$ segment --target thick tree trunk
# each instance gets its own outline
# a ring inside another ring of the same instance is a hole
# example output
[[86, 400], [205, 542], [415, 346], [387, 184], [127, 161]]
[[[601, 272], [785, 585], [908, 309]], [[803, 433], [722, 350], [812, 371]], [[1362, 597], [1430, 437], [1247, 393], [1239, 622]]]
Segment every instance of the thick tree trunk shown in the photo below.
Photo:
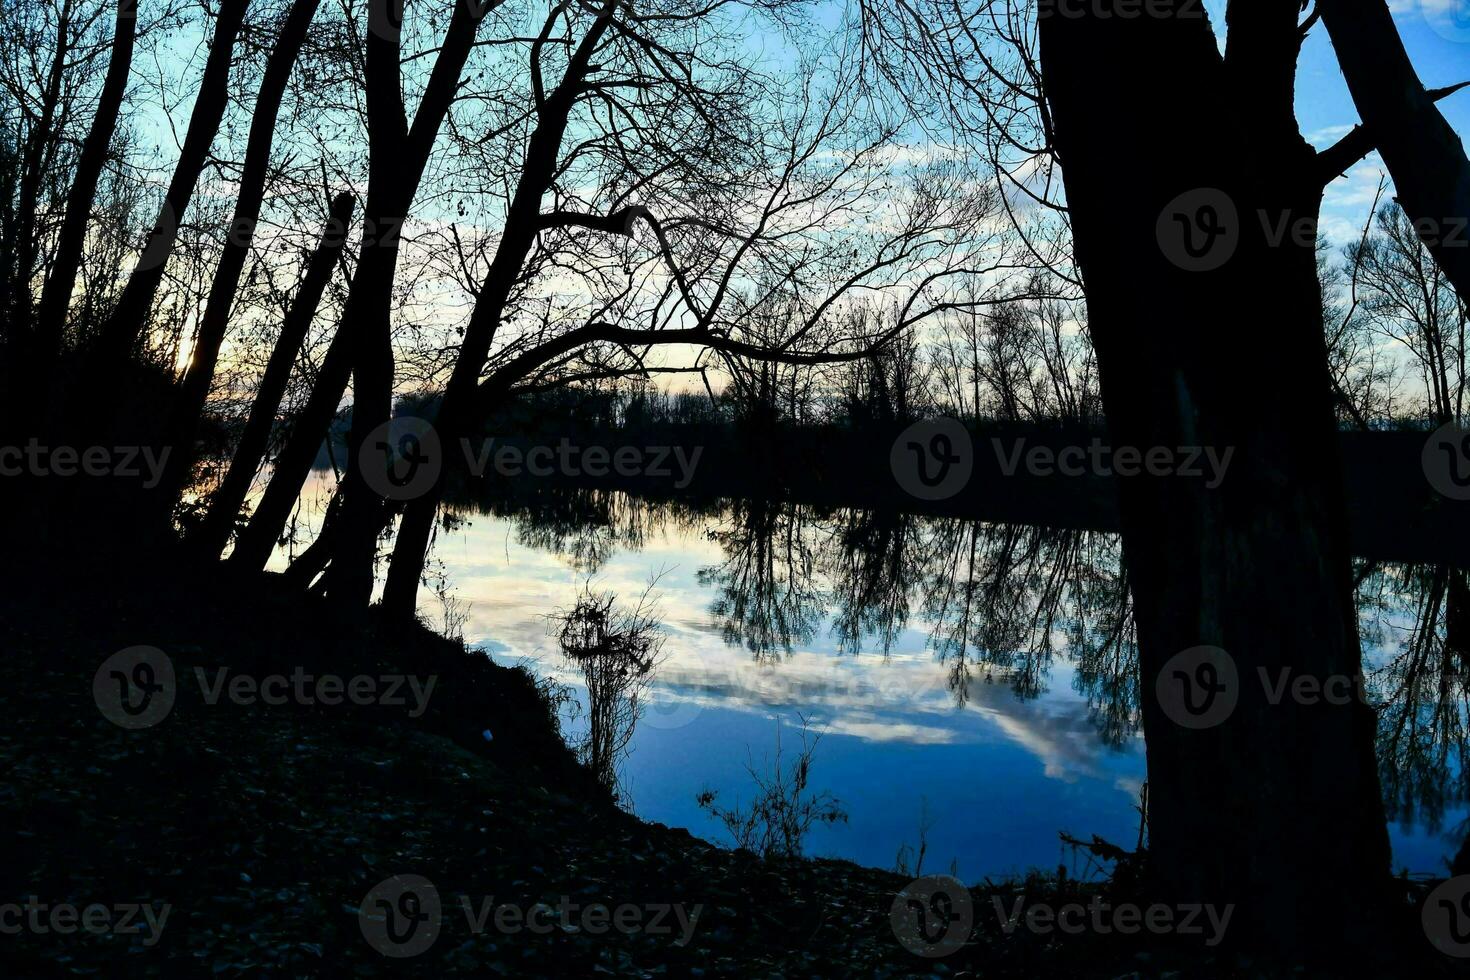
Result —
[[[1231, 55], [1223, 60], [1205, 19], [1100, 18], [1077, 7], [1039, 19], [1041, 64], [1098, 358], [1105, 413], [1115, 447], [1203, 446], [1234, 451], [1226, 479], [1213, 491], [1196, 479], [1164, 475], [1120, 479], [1122, 537], [1137, 613], [1150, 797], [1150, 865], [1163, 901], [1236, 903], [1231, 937], [1287, 949], [1298, 943], [1330, 945], [1372, 919], [1390, 858], [1373, 752], [1374, 715], [1364, 704], [1273, 702], [1261, 677], [1357, 678], [1360, 660], [1330, 386], [1320, 316], [1314, 224], [1321, 196], [1311, 151], [1295, 132], [1287, 73], [1294, 64], [1295, 8], [1289, 3], [1252, 26], [1232, 24]], [[1155, 692], [1166, 663], [1175, 655], [1202, 644], [1223, 648], [1236, 666], [1235, 709], [1211, 728], [1182, 727]], [[1183, 250], [1183, 228], [1204, 253]]]
[[339, 262], [355, 201], [345, 192], [334, 198], [324, 233], [308, 263], [304, 277], [292, 302], [258, 387], [251, 411], [225, 477], [213, 496], [205, 520], [190, 538], [190, 546], [199, 554], [216, 559], [227, 544], [233, 525], [266, 452], [277, 412], [286, 389], [292, 367], [303, 344], [325, 288]]
[[169, 256], [177, 239], [177, 226], [184, 218], [228, 103], [228, 78], [235, 42], [250, 0], [221, 0], [209, 51], [179, 159], [176, 163], [159, 217], [132, 272], [117, 305], [99, 337], [99, 350], [105, 363], [116, 363], [127, 357], [145, 328]]
[[1382, 0], [1323, 0], [1318, 6], [1358, 112], [1394, 180], [1397, 201], [1415, 225], [1423, 242], [1465, 302], [1470, 302], [1470, 229], [1465, 225], [1470, 213], [1470, 163], [1461, 140], [1439, 112], [1434, 95], [1424, 89], [1401, 41], [1391, 12]]
[[193, 447], [199, 419], [207, 399], [243, 269], [263, 201], [277, 117], [287, 83], [320, 0], [295, 0], [269, 57], [254, 108], [234, 214], [199, 327], [191, 359], [181, 385], [169, 424], [167, 445], [173, 448], [167, 471], [158, 489], [165, 507], [170, 506], [188, 477], [194, 458]]
[[136, 0], [119, 0], [109, 64], [92, 123], [81, 149], [73, 182], [68, 194], [64, 216], [50, 273], [43, 287], [36, 328], [39, 363], [31, 369], [44, 372], [51, 359], [61, 350], [68, 309], [81, 259], [87, 226], [99, 178], [107, 157], [126, 89], [136, 34]]

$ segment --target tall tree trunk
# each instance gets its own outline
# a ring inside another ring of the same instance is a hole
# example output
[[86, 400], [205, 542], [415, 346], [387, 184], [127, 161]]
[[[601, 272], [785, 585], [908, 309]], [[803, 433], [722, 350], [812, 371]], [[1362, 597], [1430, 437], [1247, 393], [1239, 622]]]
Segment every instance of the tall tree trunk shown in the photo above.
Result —
[[[413, 619], [417, 592], [438, 507], [446, 480], [452, 478], [463, 456], [455, 450], [461, 439], [470, 436], [480, 415], [475, 409], [478, 381], [513, 289], [541, 228], [541, 202], [554, 177], [571, 110], [580, 92], [592, 57], [610, 22], [610, 6], [596, 21], [578, 45], [557, 88], [541, 101], [538, 123], [531, 136], [497, 250], [480, 291], [435, 422], [446, 459], [438, 480], [423, 495], [406, 502], [395, 541], [383, 597], [384, 613], [392, 620], [405, 623]], [[349, 526], [343, 532], [357, 534], [359, 549], [368, 529]]]
[[191, 357], [169, 424], [167, 445], [174, 448], [158, 491], [165, 508], [171, 505], [186, 480], [192, 466], [197, 425], [213, 381], [219, 351], [225, 337], [240, 278], [263, 201], [277, 117], [287, 83], [320, 0], [295, 0], [269, 57], [254, 108], [234, 214], [212, 284]]
[[73, 182], [68, 194], [64, 216], [50, 273], [44, 285], [37, 317], [37, 348], [41, 363], [30, 370], [45, 372], [51, 359], [61, 350], [68, 309], [82, 255], [86, 231], [98, 181], [108, 153], [126, 90], [136, 33], [136, 0], [119, 0], [109, 63], [93, 121], [81, 149]]
[[[353, 376], [352, 414], [340, 521], [343, 528], [333, 549], [327, 591], [334, 602], [366, 608], [371, 597], [377, 534], [367, 532], [383, 502], [365, 481], [365, 468], [372, 465], [370, 440], [391, 418], [394, 363], [391, 341], [391, 286], [396, 269], [400, 226], [396, 224], [391, 235], [384, 236], [372, 249], [370, 259], [377, 268], [372, 281], [364, 281], [362, 290], [357, 290], [350, 339]], [[369, 209], [375, 213], [388, 213], [404, 219], [412, 199], [401, 195], [401, 186], [415, 179], [401, 162], [402, 146], [408, 135], [399, 62], [399, 22], [388, 29], [368, 32], [365, 60], [365, 105], [369, 144]]]
[[177, 239], [177, 228], [185, 215], [228, 104], [228, 78], [235, 42], [250, 0], [221, 0], [202, 78], [191, 113], [184, 143], [166, 192], [163, 206], [115, 309], [99, 335], [99, 352], [105, 364], [114, 364], [127, 357], [144, 329], [169, 256]]
[[[253, 568], [263, 567], [298, 495], [344, 393], [357, 342], [347, 328], [357, 329], [360, 317], [379, 317], [367, 346], [377, 360], [368, 369], [379, 371], [372, 383], [381, 386], [381, 343], [389, 314], [396, 262], [398, 233], [416, 192], [439, 129], [447, 115], [481, 18], [500, 4], [493, 0], [480, 9], [471, 4], [457, 4], [412, 124], [393, 146], [374, 148], [360, 257], [349, 291], [345, 316], [322, 364], [311, 395], [276, 463], [273, 476], [246, 529], [239, 537], [230, 561]], [[397, 22], [384, 22], [389, 15], [386, 5], [373, 4], [369, 51], [390, 44], [396, 53]], [[351, 515], [360, 528], [373, 522], [366, 508]], [[362, 595], [360, 572], [354, 585], [342, 587]], [[375, 111], [388, 112], [383, 100], [374, 96]], [[392, 363], [390, 349], [387, 362], [390, 396]], [[374, 60], [378, 66], [386, 62], [386, 52]], [[370, 589], [372, 555], [367, 556]], [[354, 454], [350, 475], [360, 459]], [[381, 186], [390, 177], [391, 186]]]
[[1435, 105], [1437, 93], [1426, 92], [1407, 54], [1388, 6], [1381, 0], [1323, 0], [1318, 6], [1360, 117], [1393, 177], [1397, 201], [1412, 221], [1432, 256], [1465, 302], [1470, 302], [1470, 230], [1465, 223], [1470, 214], [1470, 163], [1462, 142]]
[[[1292, 121], [1291, 80], [1295, 64], [1296, 6], [1233, 6], [1229, 51], [1223, 59], [1205, 18], [1110, 18], [1073, 6], [1065, 17], [1043, 8], [1039, 23], [1041, 65], [1098, 359], [1105, 412], [1114, 447], [1204, 446], [1233, 451], [1226, 479], [1212, 491], [1199, 480], [1167, 475], [1120, 478], [1120, 517], [1127, 568], [1136, 601], [1150, 798], [1150, 864], [1163, 901], [1236, 903], [1233, 936], [1289, 950], [1296, 943], [1331, 945], [1359, 926], [1366, 937], [1388, 872], [1388, 843], [1373, 751], [1374, 715], [1364, 704], [1298, 703], [1289, 695], [1273, 705], [1262, 677], [1357, 678], [1360, 664], [1342, 488], [1315, 263], [1315, 221], [1322, 191], [1313, 156]], [[1201, 645], [1222, 648], [1236, 666], [1235, 709], [1211, 727], [1185, 728], [1155, 692], [1170, 658]]]
[[205, 519], [190, 537], [190, 548], [211, 559], [217, 558], [227, 543], [236, 518], [265, 455], [278, 410], [296, 358], [304, 342], [324, 290], [340, 258], [355, 201], [350, 194], [343, 193], [334, 197], [325, 230], [307, 265], [305, 275], [290, 306], [252, 403], [251, 411], [225, 477], [211, 499]]

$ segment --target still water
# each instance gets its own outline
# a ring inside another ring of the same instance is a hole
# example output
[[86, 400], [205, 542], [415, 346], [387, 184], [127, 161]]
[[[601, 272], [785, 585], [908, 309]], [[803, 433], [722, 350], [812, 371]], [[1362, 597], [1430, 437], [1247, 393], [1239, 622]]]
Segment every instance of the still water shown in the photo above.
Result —
[[[565, 685], [585, 709], [587, 688], [558, 643], [556, 612], [569, 610], [584, 589], [613, 594], [624, 608], [645, 600], [660, 628], [660, 657], [617, 775], [625, 803], [640, 816], [729, 844], [723, 827], [695, 803], [701, 790], [715, 790], [721, 806], [747, 802], [756, 787], [747, 768], [769, 773], [779, 743], [786, 766], [800, 753], [803, 723], [815, 746], [810, 787], [839, 799], [848, 820], [812, 828], [805, 852], [891, 869], [901, 846], [916, 847], [925, 825], [928, 871], [955, 869], [966, 881], [1076, 864], [1058, 832], [1135, 846], [1145, 765], [1137, 718], [1136, 649], [1114, 535], [756, 501], [665, 502], [608, 491], [543, 490], [531, 498], [457, 504], [437, 533], [420, 613], [506, 665], [519, 664]], [[1381, 704], [1379, 748], [1396, 870], [1439, 871], [1464, 837], [1467, 808], [1461, 778], [1470, 672], [1454, 628], [1465, 592], [1463, 572], [1363, 562], [1357, 570], [1370, 699]], [[313, 478], [299, 514], [305, 532], [320, 514], [332, 482], [329, 474]], [[574, 743], [586, 733], [586, 713], [567, 711], [563, 730]]]

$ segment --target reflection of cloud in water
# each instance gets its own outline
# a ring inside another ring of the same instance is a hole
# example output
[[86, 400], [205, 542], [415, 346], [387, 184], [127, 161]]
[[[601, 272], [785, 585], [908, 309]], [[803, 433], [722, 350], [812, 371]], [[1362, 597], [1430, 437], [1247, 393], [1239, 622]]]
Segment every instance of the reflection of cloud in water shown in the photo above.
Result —
[[[1037, 700], [1020, 701], [1003, 679], [971, 685], [969, 705], [957, 709], [945, 668], [926, 647], [927, 624], [912, 621], [887, 659], [869, 654], [839, 655], [827, 622], [807, 649], [797, 649], [777, 663], [755, 664], [746, 650], [727, 645], [709, 611], [711, 591], [696, 580], [697, 569], [719, 562], [720, 548], [698, 535], [650, 533], [641, 552], [618, 550], [592, 579], [596, 587], [629, 597], [638, 595], [658, 575], [659, 615], [666, 629], [666, 658], [649, 692], [653, 703], [679, 725], [696, 724], [702, 710], [722, 709], [761, 714], [803, 714], [829, 735], [853, 737], [871, 743], [927, 745], [979, 745], [1001, 739], [1020, 746], [1041, 762], [1047, 777], [1067, 781], [1104, 774], [1103, 758], [1116, 754], [1101, 743], [1085, 702], [1070, 695], [1070, 669], [1058, 664], [1047, 693]], [[568, 604], [585, 577], [570, 568], [556, 555], [517, 544], [499, 519], [482, 519], [439, 553], [452, 563], [455, 592], [470, 604], [466, 633], [472, 643], [492, 639], [497, 660], [536, 660], [538, 672], [580, 687], [549, 636], [547, 614]]]

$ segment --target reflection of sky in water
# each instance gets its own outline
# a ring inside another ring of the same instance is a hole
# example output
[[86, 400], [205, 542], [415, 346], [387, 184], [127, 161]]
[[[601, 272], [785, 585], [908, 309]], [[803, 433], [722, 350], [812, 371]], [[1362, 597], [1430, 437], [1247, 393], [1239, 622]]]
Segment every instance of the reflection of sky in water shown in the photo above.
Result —
[[[713, 517], [689, 530], [654, 525], [639, 551], [619, 546], [590, 579], [592, 586], [634, 602], [656, 575], [657, 615], [665, 630], [664, 657], [622, 773], [636, 812], [646, 819], [684, 828], [713, 841], [728, 843], [723, 830], [693, 802], [701, 788], [718, 789], [722, 805], [748, 800], [753, 784], [744, 767], [766, 768], [774, 752], [778, 722], [788, 763], [798, 745], [801, 715], [820, 736], [811, 784], [840, 798], [850, 822], [813, 828], [807, 852], [890, 868], [901, 844], [916, 845], [923, 801], [932, 819], [925, 869], [946, 870], [953, 858], [965, 880], [1054, 866], [1066, 859], [1057, 832], [1102, 837], [1128, 847], [1136, 841], [1138, 790], [1146, 772], [1141, 737], [1112, 749], [1100, 739], [1067, 661], [1053, 658], [1041, 697], [1020, 701], [1002, 676], [989, 683], [977, 668], [967, 704], [957, 709], [946, 672], [927, 645], [930, 626], [916, 605], [886, 659], [880, 652], [840, 653], [829, 613], [810, 641], [761, 665], [745, 647], [727, 645], [711, 608], [715, 589], [696, 580], [699, 569], [721, 564], [725, 552], [703, 532], [720, 521]], [[532, 660], [536, 673], [555, 676], [586, 700], [577, 675], [560, 657], [547, 615], [568, 607], [587, 578], [569, 557], [520, 544], [512, 520], [480, 514], [439, 537], [434, 554], [455, 599], [466, 605], [463, 635], [505, 664]], [[1465, 808], [1447, 813], [1441, 833], [1391, 825], [1396, 870], [1433, 871], [1459, 844], [1449, 839]], [[444, 616], [439, 599], [424, 589], [420, 610], [437, 625]]]

